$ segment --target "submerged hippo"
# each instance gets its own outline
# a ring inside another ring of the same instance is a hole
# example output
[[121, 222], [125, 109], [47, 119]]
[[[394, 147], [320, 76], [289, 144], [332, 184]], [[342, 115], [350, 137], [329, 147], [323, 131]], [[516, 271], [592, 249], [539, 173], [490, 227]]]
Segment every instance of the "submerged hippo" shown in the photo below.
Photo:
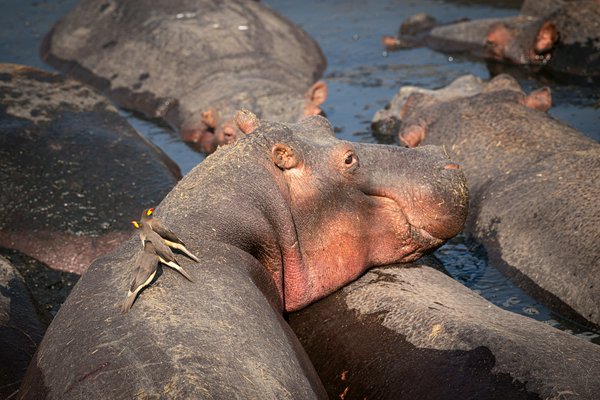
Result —
[[100, 0], [84, 0], [56, 24], [44, 40], [41, 50], [43, 59], [54, 67], [95, 87], [120, 106], [143, 113], [150, 117], [163, 119], [178, 130], [183, 140], [194, 143], [194, 147], [204, 152], [213, 152], [217, 145], [229, 143], [242, 134], [232, 120], [236, 109], [249, 108], [261, 117], [284, 122], [296, 122], [301, 116], [321, 114], [320, 105], [326, 100], [327, 90], [325, 82], [317, 82], [325, 69], [326, 61], [319, 47], [304, 31], [259, 2], [236, 0], [221, 2], [209, 0], [144, 1], [124, 2]]
[[414, 149], [337, 141], [327, 120], [315, 115], [297, 124], [262, 122], [254, 132], [230, 146], [222, 147], [187, 174], [153, 213], [172, 228], [198, 258], [198, 263], [179, 255], [178, 262], [192, 276], [193, 283], [182, 278], [177, 272], [165, 270], [153, 285], [141, 292], [131, 311], [124, 315], [119, 311], [129, 285], [131, 269], [142, 250], [137, 236], [110, 255], [97, 259], [79, 281], [47, 331], [21, 388], [19, 398], [130, 398], [134, 397], [304, 399], [326, 397], [323, 389], [305, 353], [280, 313], [299, 309], [332, 292], [361, 275], [367, 268], [392, 262], [413, 260], [461, 230], [466, 216], [467, 194], [463, 174], [436, 146]]
[[133, 129], [108, 101], [80, 83], [58, 75], [27, 67], [9, 64], [0, 64], [0, 183], [0, 247], [16, 249], [43, 262], [53, 268], [81, 274], [93, 259], [112, 250], [130, 235], [129, 219], [148, 203], [160, 202], [181, 176], [178, 167], [166, 155]]
[[417, 15], [405, 20], [397, 38], [387, 37], [383, 41], [389, 48], [410, 47], [425, 45], [439, 51], [470, 51], [490, 59], [510, 63], [540, 66], [544, 71], [565, 76], [585, 77], [600, 82], [600, 10], [600, 0], [549, 0], [543, 1], [525, 0], [519, 16], [504, 18], [492, 18], [439, 25], [435, 19], [426, 15]]
[[312, 361], [331, 399], [382, 399], [444, 400], [467, 399], [490, 400], [540, 399], [565, 399], [596, 400], [600, 391], [600, 346], [596, 345], [532, 319], [500, 309], [443, 273], [427, 265], [399, 265], [372, 269], [359, 280], [289, 317], [289, 322]]
[[500, 75], [486, 83], [472, 76], [462, 77], [446, 88], [434, 91], [410, 87], [403, 87], [387, 109], [378, 112], [374, 120], [374, 129], [396, 127], [400, 140], [413, 147], [421, 143], [444, 145], [451, 157], [461, 163], [468, 179], [471, 197], [470, 213], [465, 229], [476, 240], [485, 245], [491, 263], [502, 270], [518, 284], [551, 307], [572, 317], [574, 313], [596, 325], [600, 325], [600, 254], [597, 247], [600, 242], [600, 209], [597, 202], [600, 197], [600, 144], [566, 125], [548, 116], [544, 111], [550, 107], [550, 91], [545, 87], [526, 96], [515, 80], [507, 75]]

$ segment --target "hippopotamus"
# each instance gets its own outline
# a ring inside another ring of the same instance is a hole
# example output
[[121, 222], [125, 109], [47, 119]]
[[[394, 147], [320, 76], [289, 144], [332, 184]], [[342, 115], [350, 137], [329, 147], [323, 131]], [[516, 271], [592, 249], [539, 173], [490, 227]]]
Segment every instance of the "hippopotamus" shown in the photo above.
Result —
[[425, 45], [439, 51], [468, 51], [492, 60], [514, 64], [527, 64], [560, 78], [573, 77], [581, 82], [600, 81], [600, 28], [597, 23], [600, 18], [600, 0], [551, 0], [545, 1], [525, 0], [518, 16], [504, 18], [491, 18], [472, 21], [462, 21], [454, 23], [441, 24], [431, 16], [419, 14], [404, 21], [397, 38], [385, 37], [383, 42], [390, 49], [411, 47]]
[[131, 235], [127, 217], [152, 202], [160, 202], [181, 176], [177, 165], [155, 146], [133, 129], [111, 104], [93, 90], [80, 83], [55, 74], [24, 66], [0, 63], [0, 180], [2, 184], [0, 195], [0, 247], [15, 249], [39, 260], [53, 268], [81, 274], [94, 258], [110, 251]]
[[289, 316], [289, 323], [307, 352], [331, 399], [430, 399], [443, 400], [466, 399], [584, 399], [595, 400], [600, 392], [600, 346], [554, 328], [544, 323], [499, 308], [447, 275], [428, 260], [422, 264], [394, 265], [372, 269], [358, 280], [327, 297]]
[[97, 0], [83, 0], [67, 15], [60, 20], [46, 36], [41, 47], [41, 55], [46, 62], [67, 74], [95, 87], [119, 106], [140, 112], [149, 117], [162, 119], [178, 131], [182, 139], [198, 150], [207, 153], [244, 135], [233, 121], [235, 110], [242, 108], [251, 109], [258, 117], [286, 122], [296, 122], [300, 117], [319, 114], [327, 95], [326, 83], [318, 81], [327, 65], [318, 45], [301, 29], [260, 2], [239, 0], [220, 2], [209, 0], [146, 1], [124, 2]]
[[41, 340], [46, 326], [38, 315], [32, 302], [23, 278], [10, 262], [0, 256], [0, 349], [0, 398], [7, 399], [17, 393], [23, 376], [37, 346]]
[[462, 230], [467, 208], [467, 191], [462, 171], [439, 147], [425, 146], [415, 149], [336, 140], [331, 124], [322, 116], [313, 116], [296, 123], [271, 122], [252, 118], [238, 119], [244, 132], [252, 132], [229, 146], [223, 146], [190, 171], [153, 211], [153, 215], [172, 229], [199, 261], [180, 256], [176, 260], [191, 276], [193, 283], [181, 277], [177, 271], [163, 271], [154, 283], [142, 291], [128, 314], [121, 313], [136, 257], [143, 251], [137, 234], [112, 253], [96, 259], [77, 284], [48, 329], [23, 382], [18, 398], [126, 398], [137, 397], [202, 398], [326, 398], [325, 392], [302, 348], [281, 314], [297, 310], [333, 292], [362, 274], [367, 268], [394, 262], [414, 260]]
[[[520, 286], [554, 310], [588, 324], [600, 325], [600, 267], [598, 250], [600, 213], [597, 203], [600, 193], [600, 144], [545, 113], [551, 105], [551, 94], [549, 88], [542, 88], [526, 95], [515, 80], [507, 75], [500, 75], [485, 83], [473, 76], [461, 77], [447, 87], [439, 90], [427, 90], [409, 87], [402, 88], [388, 109], [378, 112], [374, 119], [374, 128], [385, 127], [398, 134], [401, 141], [411, 147], [422, 143], [444, 145], [450, 156], [462, 165], [468, 180], [471, 196], [470, 211], [465, 230], [472, 239], [484, 245], [490, 263], [504, 272]], [[388, 118], [395, 122], [384, 123]]]

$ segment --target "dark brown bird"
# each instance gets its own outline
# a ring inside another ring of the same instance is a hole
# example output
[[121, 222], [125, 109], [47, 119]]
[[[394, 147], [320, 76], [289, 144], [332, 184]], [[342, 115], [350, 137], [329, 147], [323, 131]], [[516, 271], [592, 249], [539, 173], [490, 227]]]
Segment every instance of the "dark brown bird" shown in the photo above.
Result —
[[140, 238], [145, 248], [146, 242], [151, 242], [153, 244], [155, 252], [160, 262], [176, 270], [189, 280], [193, 281], [189, 274], [178, 264], [172, 251], [165, 243], [161, 236], [156, 233], [152, 229], [147, 223], [139, 223], [136, 221], [132, 221], [132, 223], [136, 228], [140, 230]]
[[152, 207], [142, 212], [141, 223], [149, 225], [151, 229], [159, 235], [169, 247], [180, 250], [181, 251], [195, 261], [199, 263], [199, 259], [192, 253], [186, 247], [182, 240], [171, 230], [153, 216], [154, 210]]
[[133, 273], [133, 279], [126, 299], [122, 306], [121, 313], [127, 313], [132, 306], [139, 292], [151, 282], [155, 277], [158, 266], [159, 259], [156, 253], [155, 248], [152, 242], [146, 241], [144, 246], [144, 250], [140, 257], [138, 257]]

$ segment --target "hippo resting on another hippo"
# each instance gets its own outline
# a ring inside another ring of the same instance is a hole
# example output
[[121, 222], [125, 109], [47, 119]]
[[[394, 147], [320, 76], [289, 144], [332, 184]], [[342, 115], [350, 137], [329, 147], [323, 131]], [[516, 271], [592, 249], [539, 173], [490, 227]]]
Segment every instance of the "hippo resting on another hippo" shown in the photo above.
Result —
[[194, 147], [204, 152], [213, 152], [217, 145], [229, 143], [242, 134], [232, 120], [235, 110], [242, 108], [250, 109], [261, 117], [284, 122], [296, 122], [301, 116], [321, 114], [320, 105], [326, 100], [327, 90], [324, 82], [315, 82], [323, 73], [326, 63], [320, 48], [304, 31], [259, 2], [238, 0], [223, 1], [205, 0], [141, 0], [129, 2], [98, 0], [84, 0], [59, 22], [45, 38], [41, 50], [44, 60], [58, 69], [95, 87], [120, 106], [143, 113], [151, 117], [162, 118], [179, 131], [183, 140], [194, 143]]
[[575, 1], [561, 0], [525, 0], [519, 16], [504, 18], [494, 18], [471, 21], [464, 21], [441, 26], [431, 17], [421, 14], [413, 16], [404, 22], [397, 38], [385, 37], [384, 42], [390, 49], [425, 45], [439, 51], [469, 51], [482, 55], [486, 58], [516, 64], [528, 64], [541, 66], [543, 70], [555, 74], [588, 78], [600, 81], [600, 0], [579, 0]]
[[532, 319], [500, 309], [443, 273], [427, 265], [398, 265], [372, 269], [357, 281], [289, 317], [289, 323], [308, 354], [331, 399], [384, 399], [441, 400], [474, 399], [480, 400], [559, 399], [597, 400], [600, 392], [600, 346], [596, 345]]
[[[392, 262], [413, 260], [463, 229], [467, 203], [465, 180], [459, 168], [448, 160], [440, 148], [429, 146], [413, 149], [336, 140], [328, 121], [317, 115], [296, 124], [262, 122], [254, 132], [230, 146], [222, 147], [187, 174], [155, 210], [155, 214], [173, 229], [199, 259], [199, 264], [180, 256], [177, 260], [191, 275], [195, 283], [180, 278], [177, 272], [164, 271], [156, 283], [142, 292], [130, 312], [123, 316], [119, 311], [130, 281], [130, 271], [141, 248], [137, 236], [113, 253], [96, 260], [78, 282], [50, 326], [27, 373], [19, 395], [23, 398], [130, 398], [134, 397], [304, 399], [325, 397], [324, 391], [308, 359], [280, 312], [296, 310], [332, 292], [361, 275], [367, 268]], [[256, 119], [240, 124], [246, 133], [255, 129]]]
[[168, 157], [132, 128], [108, 101], [81, 83], [47, 72], [23, 66], [0, 63], [0, 205], [0, 247], [15, 249], [39, 260], [51, 267], [81, 274], [93, 259], [112, 250], [130, 235], [129, 219], [148, 204], [159, 202], [175, 184], [181, 175], [177, 166]]
[[461, 77], [445, 89], [427, 90], [411, 87], [402, 88], [387, 110], [378, 111], [374, 119], [374, 129], [396, 129], [387, 133], [397, 133], [402, 141], [412, 146], [422, 143], [444, 145], [451, 157], [462, 164], [469, 183], [471, 203], [466, 230], [474, 239], [485, 245], [491, 263], [500, 268], [518, 284], [554, 309], [570, 315], [573, 311], [595, 325], [600, 325], [600, 229], [600, 209], [597, 202], [600, 197], [600, 144], [547, 115], [544, 111], [550, 107], [550, 93], [547, 88], [525, 95], [515, 80], [507, 75], [500, 75], [486, 83], [472, 76]]

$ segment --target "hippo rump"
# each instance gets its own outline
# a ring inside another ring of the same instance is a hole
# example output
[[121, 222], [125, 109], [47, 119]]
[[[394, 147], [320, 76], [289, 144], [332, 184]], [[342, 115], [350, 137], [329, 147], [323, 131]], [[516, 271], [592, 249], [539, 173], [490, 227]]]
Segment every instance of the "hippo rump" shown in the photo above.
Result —
[[398, 37], [384, 37], [384, 43], [391, 49], [424, 45], [439, 51], [470, 51], [489, 59], [514, 64], [527, 64], [539, 67], [541, 70], [559, 77], [571, 77], [588, 84], [590, 80], [600, 83], [600, 0], [525, 0], [518, 16], [503, 18], [493, 18], [470, 21], [463, 21], [441, 25], [432, 17], [421, 14], [413, 16], [403, 22]]
[[199, 259], [197, 263], [178, 255], [178, 260], [194, 281], [185, 280], [176, 272], [165, 270], [155, 283], [142, 291], [128, 314], [120, 314], [136, 256], [143, 252], [137, 236], [112, 253], [96, 260], [78, 282], [47, 331], [21, 387], [20, 398], [127, 398], [138, 397], [197, 398], [326, 398], [325, 392], [305, 353], [281, 314], [299, 309], [359, 277], [367, 268], [392, 262], [413, 260], [462, 230], [467, 206], [466, 188], [463, 173], [437, 147], [427, 146], [415, 149], [337, 141], [327, 120], [315, 115], [295, 124], [256, 121], [244, 125], [244, 132], [254, 132], [229, 146], [222, 147], [186, 175], [154, 211], [154, 215], [172, 228]]
[[469, 184], [471, 199], [466, 233], [486, 247], [490, 263], [502, 270], [519, 285], [550, 307], [570, 317], [600, 325], [600, 254], [597, 247], [600, 242], [600, 209], [597, 202], [600, 197], [600, 144], [544, 113], [550, 106], [550, 90], [544, 87], [526, 96], [515, 80], [507, 75], [499, 75], [486, 83], [470, 75], [460, 78], [446, 88], [434, 91], [410, 87], [402, 88], [387, 110], [379, 111], [374, 119], [374, 128], [397, 133], [402, 141], [412, 147], [420, 143], [444, 145], [451, 157], [462, 164]]
[[262, 118], [284, 122], [296, 122], [301, 116], [321, 114], [320, 106], [325, 100], [328, 91], [324, 82], [318, 81], [327, 65], [319, 46], [301, 29], [260, 2], [236, 0], [227, 1], [201, 0], [147, 0], [130, 2], [98, 0], [84, 0], [54, 26], [44, 39], [41, 49], [42, 58], [54, 67], [95, 87], [118, 105], [144, 114], [150, 117], [163, 119], [178, 131], [183, 139], [200, 151], [211, 152], [220, 144], [229, 143], [242, 134], [232, 120], [235, 111], [241, 108], [250, 109]]
[[43, 262], [52, 268], [81, 273], [97, 256], [107, 253], [131, 235], [128, 221], [146, 205], [159, 202], [181, 177], [178, 167], [168, 157], [132, 128], [108, 101], [80, 83], [57, 75], [28, 67], [9, 64], [0, 64], [0, 180], [2, 187], [0, 198], [0, 247], [16, 249]]
[[415, 264], [391, 266], [372, 269], [357, 281], [308, 307], [290, 315], [289, 323], [307, 352], [331, 399], [418, 399], [445, 400], [468, 399], [488, 400], [543, 399], [582, 399], [595, 400], [600, 392], [600, 347], [538, 321], [500, 309], [434, 267]]
[[23, 278], [10, 262], [0, 256], [0, 350], [0, 398], [7, 399], [15, 395], [18, 391], [21, 380], [36, 349], [41, 340], [46, 327], [38, 316]]

